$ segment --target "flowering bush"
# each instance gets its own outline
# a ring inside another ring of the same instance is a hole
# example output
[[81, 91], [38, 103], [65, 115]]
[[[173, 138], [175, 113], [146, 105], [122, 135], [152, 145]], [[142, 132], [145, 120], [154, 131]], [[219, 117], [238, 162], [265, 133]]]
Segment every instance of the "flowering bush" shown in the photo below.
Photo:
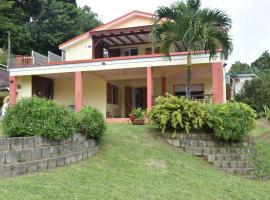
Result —
[[130, 115], [129, 113], [129, 117], [131, 121], [139, 120], [144, 118], [145, 112], [146, 111], [144, 111], [140, 108], [135, 108], [137, 109], [133, 109], [131, 113]]

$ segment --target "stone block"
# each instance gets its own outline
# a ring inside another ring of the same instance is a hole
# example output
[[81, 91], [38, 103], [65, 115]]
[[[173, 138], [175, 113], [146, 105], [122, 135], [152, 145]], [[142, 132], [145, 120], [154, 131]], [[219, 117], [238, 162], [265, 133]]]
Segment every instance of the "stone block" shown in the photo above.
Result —
[[15, 137], [11, 139], [10, 142], [10, 149], [13, 150], [17, 150], [22, 149], [22, 138], [20, 137], [15, 138], [17, 137]]
[[83, 152], [82, 157], [83, 160], [88, 158], [88, 152], [86, 151], [87, 152]]
[[211, 154], [211, 149], [210, 148], [206, 148], [206, 146], [203, 150], [203, 152], [202, 152], [204, 156], [207, 156]]
[[19, 151], [18, 150], [17, 161], [20, 162], [24, 162], [28, 161], [28, 162], [32, 160], [32, 154], [33, 150], [25, 150], [27, 149]]
[[72, 142], [78, 142], [79, 137], [78, 134], [73, 134], [72, 138]]
[[50, 158], [51, 156], [51, 152], [50, 147], [43, 147], [41, 150], [41, 154], [42, 158]]
[[82, 142], [82, 148], [87, 149], [85, 148], [89, 148], [89, 144], [90, 146], [89, 141], [86, 140]]
[[76, 142], [72, 144], [72, 151], [75, 152], [80, 150], [80, 143]]
[[35, 138], [33, 137], [24, 137], [23, 139], [22, 137], [23, 147], [21, 148], [25, 149], [34, 148], [35, 144]]
[[12, 175], [13, 176], [21, 175], [26, 173], [26, 164], [24, 163], [19, 163], [17, 164], [16, 164], [13, 166]]
[[65, 157], [58, 157], [57, 160], [56, 164], [58, 168], [59, 167], [66, 165], [65, 164]]
[[64, 146], [66, 153], [68, 153], [72, 152], [73, 144], [71, 143], [67, 143], [69, 144], [65, 144]]
[[50, 158], [52, 159], [48, 159], [48, 169], [51, 169], [56, 167], [57, 165], [57, 158]]
[[[90, 145], [88, 146], [92, 147], [94, 147], [98, 144], [97, 143], [95, 140], [91, 139], [90, 141], [89, 139]], [[179, 140], [178, 139], [178, 141], [179, 141]]]
[[[180, 147], [180, 140], [178, 139], [172, 139], [172, 145], [178, 147]], [[94, 147], [95, 146], [92, 141], [91, 139], [91, 143], [90, 147]]]
[[193, 155], [200, 156], [204, 155], [203, 154], [203, 148], [194, 148], [193, 151]]
[[40, 148], [35, 148], [37, 149], [33, 149], [32, 152], [32, 160], [40, 160], [42, 157], [42, 152]]
[[215, 142], [210, 140], [206, 141], [206, 146], [209, 147], [214, 147], [215, 146]]
[[212, 162], [216, 161], [216, 155], [208, 155], [208, 162]]
[[59, 155], [59, 146], [51, 146], [50, 149], [50, 155], [51, 157], [55, 157]]
[[10, 164], [17, 163], [17, 151], [7, 151], [9, 152], [5, 152], [5, 164]]
[[47, 169], [48, 167], [48, 161], [46, 160], [39, 160], [38, 163], [38, 171], [42, 171]]
[[67, 153], [66, 152], [65, 144], [63, 144], [59, 146], [58, 150], [59, 152], [58, 151], [59, 155], [63, 155]]
[[190, 140], [189, 142], [189, 146], [197, 147], [198, 145], [198, 140]]
[[80, 152], [76, 154], [76, 161], [81, 161], [83, 157], [82, 156], [82, 152]]
[[31, 173], [29, 172], [34, 172], [38, 171], [39, 167], [39, 162], [37, 161], [32, 161], [34, 162], [30, 162], [26, 164], [26, 165], [27, 172]]
[[76, 162], [76, 156], [72, 154], [68, 155], [67, 155], [65, 159], [65, 165]]
[[10, 177], [14, 174], [12, 174], [13, 169], [13, 165], [3, 165], [2, 168], [2, 173], [3, 171], [2, 175], [1, 173], [2, 177]]
[[43, 138], [39, 137], [34, 137], [34, 141], [35, 147], [43, 147]]
[[0, 165], [5, 163], [5, 153], [1, 151], [0, 152]]
[[12, 139], [8, 138], [0, 138], [0, 151], [6, 151], [10, 150], [10, 140]]

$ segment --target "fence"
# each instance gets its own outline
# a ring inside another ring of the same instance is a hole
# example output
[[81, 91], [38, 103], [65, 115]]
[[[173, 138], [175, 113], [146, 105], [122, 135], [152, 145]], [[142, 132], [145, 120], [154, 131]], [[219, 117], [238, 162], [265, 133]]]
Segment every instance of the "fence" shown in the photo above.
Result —
[[9, 65], [11, 68], [16, 67], [20, 67], [32, 65], [36, 66], [49, 64], [47, 63], [50, 62], [60, 62], [62, 61], [62, 57], [49, 51], [48, 53], [48, 57], [37, 52], [33, 51], [32, 50], [31, 56], [28, 56], [16, 55], [10, 58], [9, 63], [10, 63]]
[[59, 62], [63, 61], [61, 56], [60, 56], [49, 51], [48, 52], [48, 62]]

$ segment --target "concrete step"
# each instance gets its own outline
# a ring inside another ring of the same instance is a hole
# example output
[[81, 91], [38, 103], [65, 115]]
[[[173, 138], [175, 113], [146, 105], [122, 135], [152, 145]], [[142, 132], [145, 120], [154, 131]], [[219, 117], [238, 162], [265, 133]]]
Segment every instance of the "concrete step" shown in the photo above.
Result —
[[208, 155], [207, 160], [208, 158], [208, 162], [221, 161], [233, 161], [248, 160], [252, 159], [253, 155], [254, 154], [214, 154], [212, 155]]
[[248, 160], [246, 161], [216, 161], [212, 162], [215, 167], [222, 168], [243, 168], [241, 169], [248, 168], [253, 168], [254, 166], [253, 162]]

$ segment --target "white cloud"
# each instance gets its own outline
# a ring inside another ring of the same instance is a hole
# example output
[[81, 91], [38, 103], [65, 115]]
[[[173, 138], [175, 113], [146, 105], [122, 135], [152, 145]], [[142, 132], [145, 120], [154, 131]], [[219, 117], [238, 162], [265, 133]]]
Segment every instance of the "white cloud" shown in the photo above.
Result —
[[[227, 62], [231, 64], [238, 60], [249, 63], [255, 60], [265, 50], [270, 50], [270, 0], [202, 0], [202, 4], [204, 7], [217, 8], [225, 11], [232, 17], [233, 23], [231, 34], [234, 40], [234, 51]], [[167, 5], [176, 1], [174, 0], [77, 0], [78, 6], [88, 5], [100, 16], [101, 20], [105, 23], [124, 14], [133, 10], [139, 10], [149, 12], [154, 12], [158, 6]]]

